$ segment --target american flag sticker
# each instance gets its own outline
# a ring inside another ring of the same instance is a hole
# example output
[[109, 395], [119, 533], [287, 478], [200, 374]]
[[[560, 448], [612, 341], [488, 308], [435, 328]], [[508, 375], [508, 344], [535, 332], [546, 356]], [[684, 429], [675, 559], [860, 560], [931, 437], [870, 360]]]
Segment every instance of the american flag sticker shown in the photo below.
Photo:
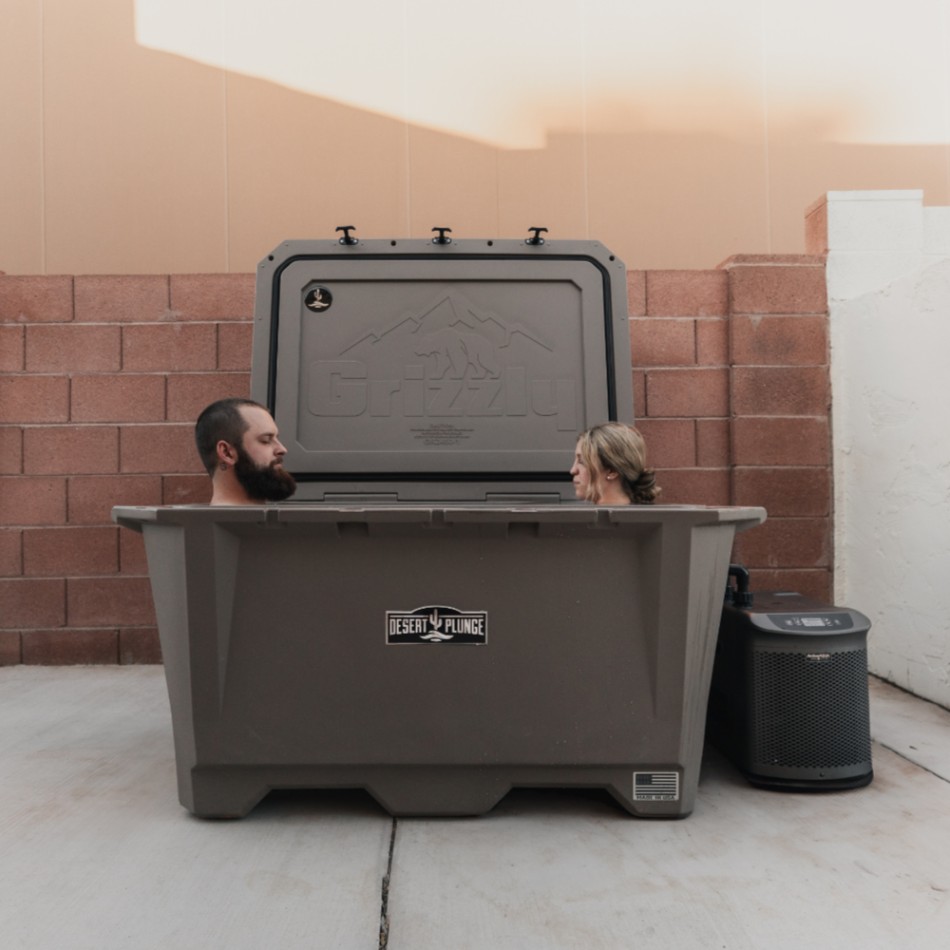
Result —
[[642, 802], [653, 801], [671, 802], [679, 800], [679, 774], [676, 770], [666, 772], [633, 772], [633, 800]]

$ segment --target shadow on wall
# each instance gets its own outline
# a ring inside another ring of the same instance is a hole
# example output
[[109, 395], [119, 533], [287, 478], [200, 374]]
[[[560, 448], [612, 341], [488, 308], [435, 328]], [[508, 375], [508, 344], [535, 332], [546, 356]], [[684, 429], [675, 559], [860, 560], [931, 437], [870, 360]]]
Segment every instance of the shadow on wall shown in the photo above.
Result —
[[[710, 84], [674, 87], [668, 78], [623, 92], [588, 90], [575, 52], [558, 65], [565, 103], [535, 76], [533, 87], [545, 91], [530, 101], [544, 119], [536, 147], [506, 147], [423, 123], [297, 91], [287, 86], [136, 44], [133, 3], [121, 17], [114, 9], [76, 23], [60, 12], [44, 32], [43, 135], [25, 133], [26, 153], [0, 193], [10, 192], [12, 213], [0, 236], [0, 268], [10, 273], [128, 274], [250, 272], [270, 249], [286, 238], [332, 236], [337, 225], [354, 224], [363, 237], [426, 236], [434, 226], [449, 226], [461, 237], [518, 237], [532, 226], [546, 226], [556, 238], [592, 238], [602, 241], [632, 268], [712, 268], [738, 249], [750, 253], [800, 252], [803, 248], [801, 220], [804, 209], [827, 189], [924, 187], [931, 202], [948, 202], [947, 146], [842, 145], [829, 141], [855, 107], [854, 101], [822, 102], [808, 118], [766, 119], [755, 81], [710, 91]], [[460, 83], [443, 80], [392, 95], [391, 99], [459, 98]], [[352, 65], [345, 81], [358, 86], [373, 75], [366, 62]], [[669, 121], [661, 127], [657, 103], [666, 102]], [[393, 88], [407, 81], [405, 75], [393, 75]], [[90, 73], [90, 56], [103, 67]]]

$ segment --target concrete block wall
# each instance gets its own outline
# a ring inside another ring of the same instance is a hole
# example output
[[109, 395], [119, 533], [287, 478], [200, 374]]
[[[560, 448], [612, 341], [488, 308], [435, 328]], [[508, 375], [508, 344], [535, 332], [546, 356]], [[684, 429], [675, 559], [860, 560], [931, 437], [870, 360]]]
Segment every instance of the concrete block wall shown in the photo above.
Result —
[[733, 558], [750, 568], [755, 588], [795, 590], [829, 602], [832, 598], [832, 497], [828, 321], [823, 257], [810, 255], [758, 256], [733, 256], [715, 270], [631, 272], [628, 276], [635, 410], [663, 491], [660, 501], [668, 503], [762, 505], [770, 512], [767, 523], [738, 538]]
[[186, 275], [174, 276], [0, 277], [0, 664], [156, 663], [160, 658], [142, 538], [111, 523], [113, 504], [170, 504], [208, 501], [208, 485], [193, 448], [192, 426], [196, 413], [213, 398], [249, 390], [253, 275]]
[[[141, 537], [111, 524], [112, 505], [207, 502], [210, 488], [193, 448], [192, 426], [199, 409], [217, 397], [249, 392], [254, 275], [0, 277], [0, 664], [145, 663], [161, 661]], [[708, 271], [629, 271], [628, 277], [635, 412], [667, 503], [764, 505], [770, 521], [739, 538], [734, 556], [751, 569], [755, 587], [799, 590], [825, 600], [831, 598], [831, 499], [827, 319], [823, 257], [743, 257]]]

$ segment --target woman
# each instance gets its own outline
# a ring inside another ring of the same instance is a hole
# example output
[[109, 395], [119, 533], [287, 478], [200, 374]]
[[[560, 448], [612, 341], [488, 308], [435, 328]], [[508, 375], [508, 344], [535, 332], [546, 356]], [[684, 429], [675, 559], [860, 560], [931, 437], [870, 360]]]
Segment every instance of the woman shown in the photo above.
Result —
[[582, 433], [578, 439], [571, 473], [577, 498], [603, 505], [652, 504], [660, 490], [656, 485], [653, 469], [646, 469], [646, 447], [642, 435], [633, 427], [617, 422], [607, 422], [593, 427]]

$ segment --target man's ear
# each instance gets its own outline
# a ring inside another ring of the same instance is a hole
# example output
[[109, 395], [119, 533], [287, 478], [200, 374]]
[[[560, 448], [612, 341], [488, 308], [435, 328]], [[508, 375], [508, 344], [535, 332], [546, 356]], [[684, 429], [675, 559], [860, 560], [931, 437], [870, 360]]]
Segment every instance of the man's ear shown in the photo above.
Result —
[[235, 464], [237, 460], [237, 453], [234, 447], [228, 442], [222, 439], [217, 442], [216, 447], [216, 456], [219, 463]]

